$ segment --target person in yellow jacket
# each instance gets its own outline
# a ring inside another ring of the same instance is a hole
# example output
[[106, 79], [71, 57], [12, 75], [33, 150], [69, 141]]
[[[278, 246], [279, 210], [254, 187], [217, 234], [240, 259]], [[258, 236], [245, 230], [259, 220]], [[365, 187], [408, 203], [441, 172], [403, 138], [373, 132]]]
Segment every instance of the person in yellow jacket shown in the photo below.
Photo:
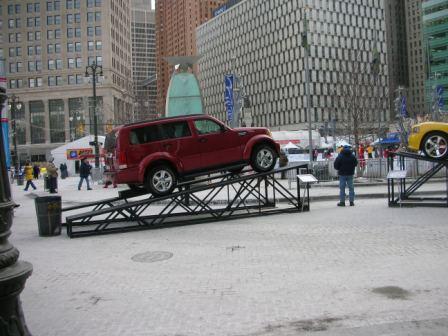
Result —
[[25, 164], [24, 171], [26, 182], [27, 180], [26, 185], [24, 191], [28, 191], [28, 187], [30, 186], [33, 187], [34, 190], [36, 190], [36, 187], [33, 182], [33, 167], [28, 159]]

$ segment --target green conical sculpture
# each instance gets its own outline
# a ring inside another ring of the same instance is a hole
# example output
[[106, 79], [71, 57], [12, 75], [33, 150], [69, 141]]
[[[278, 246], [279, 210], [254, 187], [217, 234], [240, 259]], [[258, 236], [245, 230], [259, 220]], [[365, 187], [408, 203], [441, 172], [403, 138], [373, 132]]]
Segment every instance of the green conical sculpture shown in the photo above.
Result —
[[167, 117], [196, 114], [204, 114], [202, 96], [198, 80], [193, 72], [193, 65], [200, 58], [196, 56], [180, 56], [178, 57], [168, 57], [164, 58], [172, 65], [175, 65], [175, 70], [171, 78], [167, 93], [165, 114]]

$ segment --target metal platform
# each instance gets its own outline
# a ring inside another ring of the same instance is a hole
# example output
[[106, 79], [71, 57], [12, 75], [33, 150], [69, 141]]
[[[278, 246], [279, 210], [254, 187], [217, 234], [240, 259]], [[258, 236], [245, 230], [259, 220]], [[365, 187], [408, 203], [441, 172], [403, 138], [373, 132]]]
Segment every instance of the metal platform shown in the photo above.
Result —
[[84, 204], [61, 209], [65, 213], [77, 213], [66, 217], [67, 234], [70, 238], [110, 233], [131, 231], [225, 220], [289, 212], [309, 211], [309, 193], [300, 198], [300, 182], [296, 180], [297, 188], [293, 194], [274, 177], [285, 171], [295, 170], [297, 175], [307, 169], [307, 164], [277, 169], [264, 173], [255, 173], [251, 171], [244, 171], [239, 174], [218, 174], [178, 184], [179, 191], [163, 197], [155, 197], [143, 191], [127, 190], [119, 193], [118, 197]]
[[[406, 168], [405, 158], [414, 159], [418, 161], [425, 161], [433, 163], [432, 167], [414, 181], [409, 186], [406, 178], [388, 178], [388, 204], [390, 207], [403, 206], [411, 206], [440, 207], [448, 207], [448, 160], [439, 160], [420, 155], [415, 153], [403, 152], [397, 152], [399, 169], [404, 172]], [[445, 173], [444, 182], [446, 186], [445, 196], [441, 197], [436, 196], [432, 197], [416, 197], [412, 195], [422, 186], [437, 174], [441, 169], [445, 169]], [[397, 192], [394, 187], [399, 187]]]

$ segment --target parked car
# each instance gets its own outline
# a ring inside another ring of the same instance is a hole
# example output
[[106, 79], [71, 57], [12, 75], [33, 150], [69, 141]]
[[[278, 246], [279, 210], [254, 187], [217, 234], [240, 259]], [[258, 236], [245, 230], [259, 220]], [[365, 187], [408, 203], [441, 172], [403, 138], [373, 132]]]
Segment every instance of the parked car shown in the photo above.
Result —
[[444, 159], [448, 157], [448, 123], [438, 122], [424, 122], [413, 126], [408, 141], [408, 149], [415, 151], [422, 151], [428, 157], [438, 159]]
[[274, 142], [270, 132], [267, 128], [242, 128], [232, 129], [213, 117], [201, 114], [158, 119], [150, 121], [125, 125], [115, 129], [108, 137], [113, 137], [115, 146], [114, 164], [116, 172], [116, 183], [127, 184], [132, 188], [139, 188], [143, 186], [154, 195], [166, 195], [172, 192], [179, 180], [194, 173], [205, 173], [219, 169], [240, 172], [245, 165], [250, 164], [256, 172], [265, 172], [273, 169], [279, 155], [279, 145]]

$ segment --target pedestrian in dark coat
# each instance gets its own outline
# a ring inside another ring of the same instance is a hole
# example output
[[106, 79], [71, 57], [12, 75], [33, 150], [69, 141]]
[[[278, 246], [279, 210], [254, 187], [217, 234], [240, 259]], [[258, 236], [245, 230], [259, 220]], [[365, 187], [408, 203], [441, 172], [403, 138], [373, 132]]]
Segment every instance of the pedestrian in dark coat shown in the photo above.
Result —
[[81, 190], [83, 180], [85, 180], [87, 185], [87, 190], [92, 190], [92, 189], [89, 184], [89, 176], [91, 171], [91, 167], [89, 163], [87, 162], [86, 158], [84, 158], [81, 160], [80, 171], [79, 169], [80, 175], [80, 180], [78, 186], [78, 190]]
[[349, 189], [349, 196], [350, 206], [354, 206], [354, 200], [355, 196], [353, 180], [355, 169], [358, 164], [358, 162], [351, 149], [349, 146], [344, 146], [343, 150], [339, 154], [334, 163], [334, 167], [338, 172], [339, 178], [340, 198], [340, 202], [336, 205], [341, 206], [345, 206], [345, 200], [346, 196], [345, 192], [346, 184]]

